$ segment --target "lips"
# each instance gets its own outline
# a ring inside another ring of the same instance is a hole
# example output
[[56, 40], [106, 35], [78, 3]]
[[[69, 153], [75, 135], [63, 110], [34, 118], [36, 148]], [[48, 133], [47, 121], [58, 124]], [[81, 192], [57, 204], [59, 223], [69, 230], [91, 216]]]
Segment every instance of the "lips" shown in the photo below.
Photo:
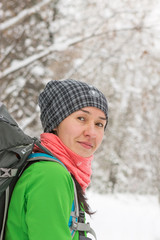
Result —
[[87, 149], [92, 149], [93, 148], [93, 144], [92, 144], [88, 142], [84, 142], [78, 141], [79, 144], [83, 147]]

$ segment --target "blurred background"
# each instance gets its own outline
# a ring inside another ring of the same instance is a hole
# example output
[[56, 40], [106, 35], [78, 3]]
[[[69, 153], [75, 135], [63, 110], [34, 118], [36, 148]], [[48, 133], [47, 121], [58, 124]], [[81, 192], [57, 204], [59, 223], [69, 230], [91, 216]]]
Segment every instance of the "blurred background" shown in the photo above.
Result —
[[74, 1], [56, 0], [1, 0], [0, 5], [0, 101], [4, 102], [12, 115], [27, 134], [38, 137], [42, 131], [39, 119], [39, 109], [37, 105], [37, 97], [48, 81], [69, 78], [80, 80], [96, 86], [105, 94], [109, 103], [109, 122], [102, 146], [96, 154], [93, 163], [93, 172], [91, 189], [100, 193], [128, 193], [160, 195], [160, 10], [160, 2], [156, 0], [79, 0]]

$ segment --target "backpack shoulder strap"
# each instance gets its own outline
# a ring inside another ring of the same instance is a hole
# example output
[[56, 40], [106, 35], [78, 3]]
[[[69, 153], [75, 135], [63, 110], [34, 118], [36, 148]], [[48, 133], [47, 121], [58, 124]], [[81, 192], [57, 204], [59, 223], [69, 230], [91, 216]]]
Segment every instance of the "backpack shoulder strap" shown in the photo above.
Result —
[[39, 160], [50, 161], [57, 162], [61, 164], [65, 169], [67, 169], [65, 165], [58, 159], [54, 156], [48, 155], [50, 154], [42, 153], [33, 153], [31, 154], [30, 154], [27, 160], [28, 162], [41, 161]]

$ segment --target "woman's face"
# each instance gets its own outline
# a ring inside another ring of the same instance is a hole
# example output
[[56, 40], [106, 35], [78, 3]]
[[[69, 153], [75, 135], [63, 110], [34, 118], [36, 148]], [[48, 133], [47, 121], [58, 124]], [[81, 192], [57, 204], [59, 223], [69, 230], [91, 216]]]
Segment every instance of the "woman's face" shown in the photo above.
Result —
[[104, 112], [97, 108], [93, 107], [86, 107], [73, 113], [63, 120], [55, 130], [57, 131], [57, 135], [66, 146], [74, 152], [79, 155], [83, 157], [88, 157], [90, 156], [97, 150], [101, 143], [104, 135], [104, 128], [106, 124], [106, 118]]

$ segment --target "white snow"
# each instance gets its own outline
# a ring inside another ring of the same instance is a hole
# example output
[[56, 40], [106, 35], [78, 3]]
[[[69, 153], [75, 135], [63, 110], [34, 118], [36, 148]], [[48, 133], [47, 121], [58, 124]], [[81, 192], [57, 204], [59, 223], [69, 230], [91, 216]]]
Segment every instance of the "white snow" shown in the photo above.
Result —
[[2, 23], [1, 22], [0, 28], [0, 32], [5, 30], [16, 24], [21, 21], [25, 18], [39, 11], [41, 11], [39, 10], [50, 2], [52, 1], [50, 0], [45, 0], [41, 2], [33, 7], [29, 9], [25, 9], [22, 11], [16, 16]]
[[43, 69], [42, 67], [37, 65], [38, 66], [33, 67], [31, 71], [33, 75], [38, 76], [43, 76], [45, 73], [44, 67]]
[[160, 206], [158, 203], [158, 198], [155, 196], [141, 196], [125, 194], [107, 195], [101, 195], [89, 191], [87, 194], [89, 201], [89, 203], [93, 211], [97, 211], [90, 219], [87, 215], [87, 219], [92, 227], [95, 231], [97, 235], [97, 240], [160, 240]]

